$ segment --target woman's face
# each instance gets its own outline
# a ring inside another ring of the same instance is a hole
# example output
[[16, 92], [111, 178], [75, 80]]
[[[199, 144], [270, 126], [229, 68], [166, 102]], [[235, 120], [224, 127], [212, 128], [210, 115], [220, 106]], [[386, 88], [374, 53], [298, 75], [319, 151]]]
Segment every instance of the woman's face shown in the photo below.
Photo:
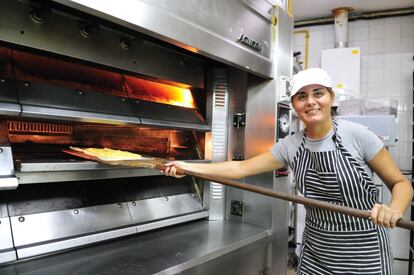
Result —
[[301, 120], [308, 126], [316, 125], [316, 124], [325, 122], [327, 119], [331, 118], [331, 109], [333, 102], [334, 97], [329, 90], [325, 87], [321, 85], [317, 84], [313, 84], [304, 87], [295, 94], [292, 99], [292, 105]]

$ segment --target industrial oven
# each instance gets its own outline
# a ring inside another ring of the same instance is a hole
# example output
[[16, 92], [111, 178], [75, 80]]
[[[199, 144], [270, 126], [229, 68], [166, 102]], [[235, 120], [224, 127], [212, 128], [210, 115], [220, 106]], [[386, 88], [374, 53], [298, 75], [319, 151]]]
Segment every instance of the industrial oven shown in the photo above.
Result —
[[[169, 159], [203, 162], [244, 159], [267, 150], [277, 139], [278, 107], [280, 90], [287, 85], [280, 81], [291, 75], [291, 43], [292, 19], [282, 10], [264, 1], [155, 1], [133, 0], [117, 1], [59, 0], [52, 1], [2, 0], [0, 7], [0, 274], [155, 274], [286, 274], [288, 218], [287, 203], [190, 177], [170, 178], [155, 169], [114, 167], [83, 160], [63, 153], [69, 146], [113, 148]], [[286, 178], [268, 173], [244, 179], [248, 183], [283, 191], [288, 190]]]

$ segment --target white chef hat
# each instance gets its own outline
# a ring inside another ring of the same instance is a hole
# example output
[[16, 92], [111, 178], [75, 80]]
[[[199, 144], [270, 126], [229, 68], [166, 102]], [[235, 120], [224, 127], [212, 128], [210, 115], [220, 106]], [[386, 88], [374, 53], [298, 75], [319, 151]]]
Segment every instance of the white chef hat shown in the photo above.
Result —
[[331, 79], [327, 72], [322, 69], [318, 68], [308, 68], [310, 69], [303, 70], [292, 76], [290, 83], [289, 90], [290, 88], [291, 97], [292, 97], [302, 88], [308, 85], [315, 84], [319, 84], [328, 88], [332, 88], [333, 84]]

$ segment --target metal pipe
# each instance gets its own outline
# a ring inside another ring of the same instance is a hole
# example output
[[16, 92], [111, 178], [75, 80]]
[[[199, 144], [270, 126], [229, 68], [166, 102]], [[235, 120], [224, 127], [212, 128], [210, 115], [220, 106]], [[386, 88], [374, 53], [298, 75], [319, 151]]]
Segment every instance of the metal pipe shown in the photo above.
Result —
[[[414, 14], [414, 7], [403, 9], [398, 9], [379, 11], [374, 12], [358, 13], [351, 13], [348, 17], [348, 21], [364, 20], [368, 20], [382, 18], [400, 16], [406, 16]], [[317, 18], [313, 19], [296, 21], [294, 24], [295, 29], [296, 28], [309, 26], [322, 25], [334, 24], [334, 17], [323, 17], [321, 18]]]
[[292, 11], [293, 0], [288, 0], [287, 14], [291, 17], [293, 16]]
[[309, 37], [310, 39], [309, 31], [307, 30], [297, 30], [299, 31], [294, 31], [294, 34], [305, 34], [305, 68], [303, 69], [307, 69], [308, 67], [308, 62], [309, 56], [308, 58], [309, 50]]

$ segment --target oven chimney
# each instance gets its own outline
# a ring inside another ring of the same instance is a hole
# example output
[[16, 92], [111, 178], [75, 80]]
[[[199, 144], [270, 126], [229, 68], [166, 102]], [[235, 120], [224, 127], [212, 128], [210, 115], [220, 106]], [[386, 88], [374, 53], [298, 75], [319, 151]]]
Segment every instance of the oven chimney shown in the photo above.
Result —
[[335, 18], [334, 22], [335, 26], [335, 48], [344, 48], [348, 46], [347, 36], [348, 22], [348, 12], [353, 10], [351, 9], [353, 8], [345, 7], [338, 7], [340, 8], [333, 9], [332, 12]]

